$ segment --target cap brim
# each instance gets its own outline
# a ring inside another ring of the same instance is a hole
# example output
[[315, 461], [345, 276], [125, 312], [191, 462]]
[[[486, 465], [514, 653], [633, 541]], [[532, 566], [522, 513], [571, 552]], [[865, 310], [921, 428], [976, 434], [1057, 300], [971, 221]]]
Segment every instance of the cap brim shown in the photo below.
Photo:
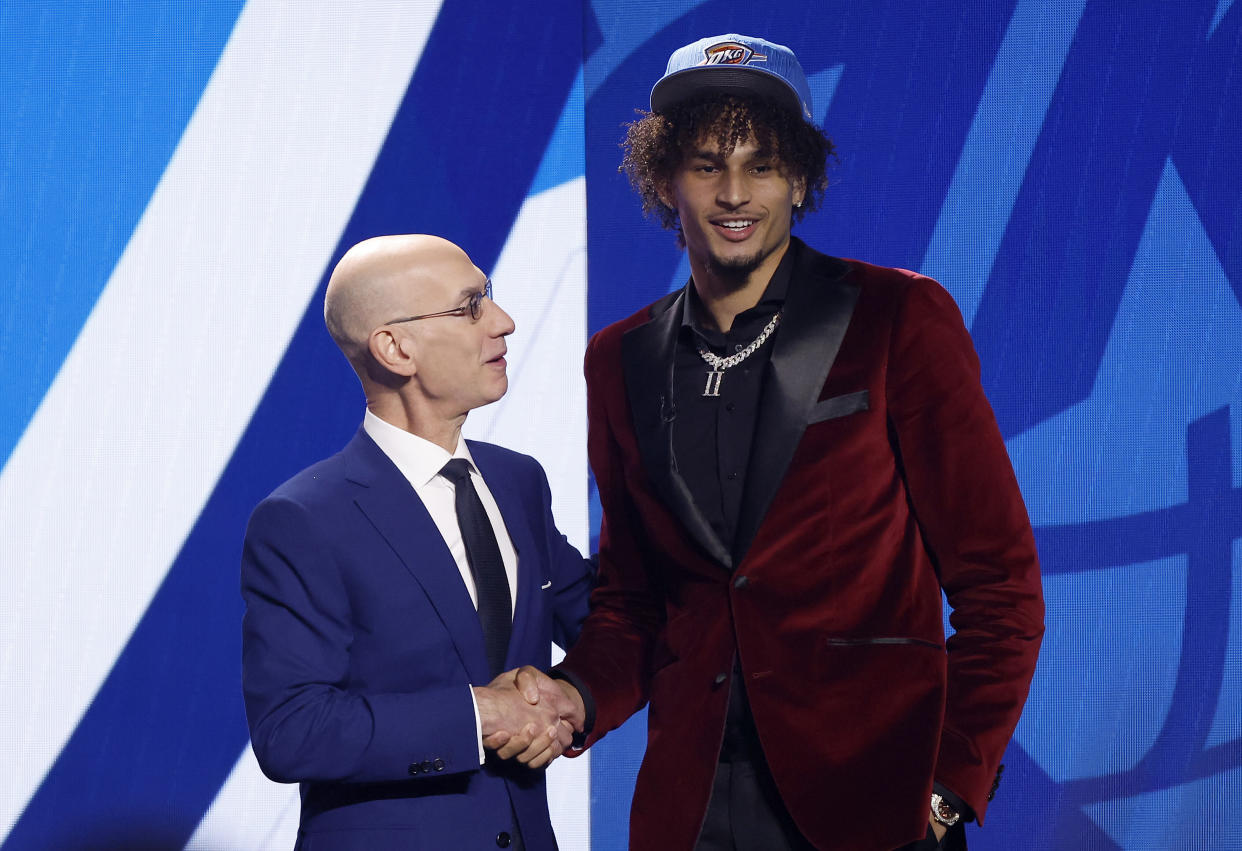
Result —
[[652, 112], [660, 112], [678, 103], [704, 93], [719, 92], [728, 94], [753, 95], [775, 99], [801, 117], [803, 110], [801, 101], [795, 90], [779, 76], [757, 68], [742, 66], [733, 67], [715, 66], [704, 66], [690, 68], [668, 75], [657, 82], [650, 93], [650, 104]]

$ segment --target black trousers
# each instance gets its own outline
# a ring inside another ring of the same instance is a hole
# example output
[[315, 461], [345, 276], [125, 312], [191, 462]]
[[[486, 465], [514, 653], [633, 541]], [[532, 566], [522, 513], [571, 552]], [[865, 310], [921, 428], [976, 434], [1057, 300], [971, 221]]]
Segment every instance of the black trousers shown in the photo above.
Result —
[[[815, 847], [802, 835], [785, 807], [766, 763], [753, 722], [740, 669], [734, 666], [724, 739], [705, 819], [696, 846], [696, 851], [816, 851]], [[938, 844], [930, 825], [924, 839], [899, 848], [893, 851], [967, 851], [964, 825], [959, 823]]]
[[705, 819], [696, 847], [700, 851], [815, 851], [814, 847], [803, 837], [785, 808], [765, 764], [761, 761], [737, 760], [730, 762], [719, 762]]
[[[764, 765], [743, 761], [719, 764], [706, 817], [696, 847], [697, 851], [815, 851], [815, 847], [803, 837], [786, 810]], [[894, 851], [967, 851], [964, 824], [959, 824], [947, 832], [943, 841], [938, 843], [929, 825], [925, 839], [904, 846]]]
[[967, 851], [964, 823], [959, 822], [956, 826], [950, 829], [939, 843], [936, 841], [934, 833], [929, 824], [928, 833], [924, 839], [902, 847], [899, 851]]

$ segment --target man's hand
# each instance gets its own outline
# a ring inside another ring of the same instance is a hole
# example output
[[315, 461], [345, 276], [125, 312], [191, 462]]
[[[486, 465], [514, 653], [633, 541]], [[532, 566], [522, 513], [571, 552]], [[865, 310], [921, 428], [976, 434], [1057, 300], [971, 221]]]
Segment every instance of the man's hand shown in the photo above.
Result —
[[575, 728], [581, 730], [583, 713], [580, 700], [575, 703], [556, 682], [529, 665], [500, 675], [487, 686], [473, 688], [479, 710], [484, 746], [495, 751], [503, 759], [514, 758], [531, 768], [542, 768], [570, 745]]
[[530, 703], [549, 702], [556, 706], [562, 722], [568, 723], [573, 732], [583, 733], [585, 722], [585, 709], [583, 701], [577, 689], [568, 681], [552, 678], [532, 666], [525, 666], [517, 670], [514, 680], [516, 687]]

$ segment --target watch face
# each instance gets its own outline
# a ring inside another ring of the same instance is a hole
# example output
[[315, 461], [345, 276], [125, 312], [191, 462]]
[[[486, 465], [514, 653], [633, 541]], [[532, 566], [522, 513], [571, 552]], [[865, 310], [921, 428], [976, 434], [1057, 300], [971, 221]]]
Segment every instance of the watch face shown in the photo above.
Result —
[[939, 796], [934, 796], [933, 801], [933, 809], [936, 819], [943, 824], [950, 827], [956, 824], [960, 815], [949, 803]]

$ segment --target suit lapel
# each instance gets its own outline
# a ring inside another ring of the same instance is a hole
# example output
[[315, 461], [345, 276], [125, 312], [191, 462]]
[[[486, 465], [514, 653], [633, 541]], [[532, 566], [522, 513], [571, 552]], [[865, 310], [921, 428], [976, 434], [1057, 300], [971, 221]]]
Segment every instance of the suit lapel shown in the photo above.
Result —
[[523, 498], [517, 483], [517, 470], [500, 456], [493, 454], [485, 444], [469, 441], [471, 454], [500, 510], [506, 529], [518, 558], [516, 600], [505, 669], [514, 668], [516, 659], [529, 659], [531, 654], [522, 652], [523, 647], [534, 647], [530, 631], [537, 630], [540, 622], [538, 615], [541, 589], [537, 586], [541, 576], [536, 560], [539, 551], [532, 537], [532, 526], [527, 517], [533, 509]]
[[456, 564], [433, 520], [407, 480], [362, 429], [346, 449], [348, 468], [347, 478], [359, 487], [354, 501], [423, 589], [452, 639], [460, 659], [472, 683], [483, 684], [491, 681], [481, 626]]
[[818, 398], [844, 338], [859, 292], [858, 286], [847, 281], [848, 265], [843, 261], [821, 255], [795, 240], [790, 249], [799, 251], [759, 403], [734, 547], [735, 559], [740, 562], [748, 550], [784, 477], [807, 423], [809, 413]]
[[676, 341], [680, 326], [685, 295], [684, 290], [653, 305], [651, 321], [627, 331], [622, 339], [622, 363], [636, 438], [647, 475], [667, 506], [679, 519], [697, 543], [714, 559], [727, 567], [732, 565], [731, 553], [698, 509], [684, 481], [675, 469], [672, 448], [672, 427], [676, 413], [673, 398], [673, 372]]

